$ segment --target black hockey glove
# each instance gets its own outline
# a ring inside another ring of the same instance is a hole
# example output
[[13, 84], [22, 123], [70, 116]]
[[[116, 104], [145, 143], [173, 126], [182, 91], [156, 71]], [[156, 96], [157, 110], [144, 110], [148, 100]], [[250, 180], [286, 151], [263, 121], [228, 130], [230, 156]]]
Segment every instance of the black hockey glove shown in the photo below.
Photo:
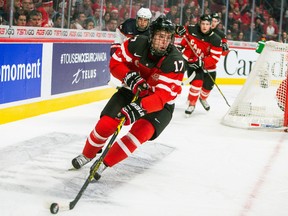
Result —
[[222, 50], [225, 52], [229, 51], [229, 45], [226, 43], [222, 43]]
[[203, 68], [203, 63], [201, 59], [198, 59], [198, 60], [192, 63], [188, 63], [188, 66], [194, 70], [194, 71], [200, 68]]
[[176, 44], [175, 47], [181, 52], [182, 52], [184, 48], [185, 47], [179, 44]]
[[116, 116], [120, 119], [124, 117], [125, 117], [125, 125], [129, 125], [133, 123], [137, 120], [145, 115], [146, 115], [147, 111], [143, 109], [140, 103], [140, 101], [139, 99], [122, 108], [120, 113]]
[[134, 95], [139, 89], [139, 97], [143, 97], [148, 94], [148, 89], [149, 87], [145, 79], [142, 78], [138, 72], [135, 72], [131, 71], [133, 72], [128, 72], [123, 80], [126, 85], [130, 88]]
[[186, 28], [185, 27], [180, 25], [176, 25], [175, 29], [175, 33], [181, 37], [185, 35], [186, 33]]

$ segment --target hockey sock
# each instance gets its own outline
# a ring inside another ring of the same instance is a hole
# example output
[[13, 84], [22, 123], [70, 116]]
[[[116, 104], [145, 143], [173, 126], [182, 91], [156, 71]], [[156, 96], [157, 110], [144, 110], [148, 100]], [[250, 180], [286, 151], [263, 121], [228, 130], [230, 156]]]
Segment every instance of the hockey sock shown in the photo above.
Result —
[[200, 94], [200, 98], [203, 100], [206, 100], [208, 97], [211, 91], [212, 90], [208, 90], [202, 87]]
[[144, 119], [140, 119], [136, 122], [135, 122], [128, 134], [126, 135], [116, 142], [113, 145], [104, 159], [104, 163], [108, 166], [111, 167], [123, 160], [125, 159], [136, 150], [136, 148], [140, 146], [143, 143], [150, 139], [153, 135], [155, 130], [152, 124], [148, 121]]
[[201, 89], [203, 82], [202, 80], [193, 80], [191, 84], [191, 86], [189, 90], [188, 100], [190, 105], [196, 106], [195, 105], [196, 103], [200, 94]]
[[89, 136], [86, 140], [86, 143], [82, 153], [88, 158], [94, 158], [99, 150], [102, 149], [105, 144], [105, 143], [109, 136], [110, 136], [115, 132], [117, 127], [119, 123], [119, 121], [110, 117], [106, 116], [104, 116], [100, 118], [100, 119], [93, 130], [91, 132]]

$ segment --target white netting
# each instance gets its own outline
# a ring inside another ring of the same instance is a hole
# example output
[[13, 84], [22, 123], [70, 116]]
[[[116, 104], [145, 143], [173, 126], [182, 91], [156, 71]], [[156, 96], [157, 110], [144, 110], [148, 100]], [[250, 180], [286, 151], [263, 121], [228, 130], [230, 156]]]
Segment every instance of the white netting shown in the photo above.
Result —
[[223, 118], [222, 123], [229, 126], [244, 128], [263, 127], [263, 128], [272, 127], [280, 127], [284, 126], [285, 114], [287, 120], [287, 110], [284, 110], [287, 102], [286, 98], [287, 92], [287, 78], [288, 56], [288, 44], [274, 42], [269, 40], [265, 45], [264, 50], [258, 58], [250, 74], [232, 106]]

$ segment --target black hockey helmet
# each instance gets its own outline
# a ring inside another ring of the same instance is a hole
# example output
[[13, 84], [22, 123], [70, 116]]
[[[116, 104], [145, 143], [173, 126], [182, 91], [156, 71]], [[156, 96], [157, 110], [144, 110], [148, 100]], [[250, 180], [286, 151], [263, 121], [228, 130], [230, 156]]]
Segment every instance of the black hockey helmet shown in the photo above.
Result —
[[219, 22], [220, 18], [220, 17], [218, 13], [216, 12], [212, 13], [211, 16], [212, 20], [213, 18], [218, 20]]
[[160, 15], [156, 20], [151, 23], [150, 28], [150, 33], [152, 38], [156, 32], [162, 30], [164, 30], [170, 33], [172, 33], [172, 36], [175, 32], [175, 27], [171, 20], [167, 19], [165, 15]]
[[151, 42], [156, 32], [163, 30], [167, 32], [171, 33], [171, 43], [166, 50], [165, 53], [161, 52], [158, 52], [151, 47], [151, 54], [155, 55], [162, 56], [169, 52], [174, 41], [175, 27], [171, 20], [170, 20], [164, 15], [160, 15], [157, 19], [152, 22], [150, 26], [150, 42]]
[[203, 21], [209, 21], [211, 24], [212, 20], [212, 17], [210, 15], [204, 14], [200, 16], [200, 22]]

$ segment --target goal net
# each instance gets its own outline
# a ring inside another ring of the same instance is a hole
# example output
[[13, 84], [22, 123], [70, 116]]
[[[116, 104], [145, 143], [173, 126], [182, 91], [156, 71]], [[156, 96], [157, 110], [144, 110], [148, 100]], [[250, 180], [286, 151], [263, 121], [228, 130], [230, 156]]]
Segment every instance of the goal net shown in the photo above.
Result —
[[288, 44], [280, 43], [272, 41], [267, 41], [263, 50], [252, 69], [245, 83], [236, 98], [234, 102], [222, 120], [222, 123], [229, 126], [243, 128], [269, 128], [288, 127], [288, 104], [287, 99], [288, 87], [288, 83], [287, 79], [288, 75], [287, 69], [288, 65]]

